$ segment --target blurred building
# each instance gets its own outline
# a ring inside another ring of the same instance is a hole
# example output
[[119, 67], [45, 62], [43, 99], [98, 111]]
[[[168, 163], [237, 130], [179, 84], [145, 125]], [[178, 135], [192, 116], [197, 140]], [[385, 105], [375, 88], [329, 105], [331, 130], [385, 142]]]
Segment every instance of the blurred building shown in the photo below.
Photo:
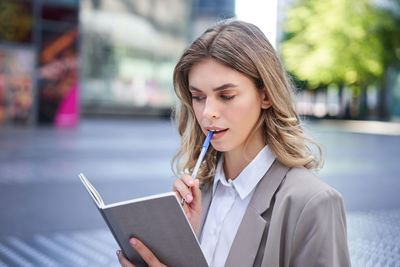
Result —
[[33, 80], [34, 64], [33, 27], [32, 4], [28, 2], [0, 1], [0, 125], [6, 121], [11, 120], [17, 122], [26, 122], [32, 120], [31, 114], [33, 103]]
[[61, 126], [73, 126], [77, 124], [80, 114], [87, 115], [167, 115], [176, 100], [173, 92], [172, 75], [174, 65], [188, 43], [210, 25], [221, 19], [234, 16], [235, 4], [234, 0], [84, 0], [0, 0], [0, 124], [17, 122], [25, 124], [49, 123]]
[[181, 53], [187, 44], [190, 22], [191, 2], [183, 0], [155, 0], [151, 1], [135, 0], [115, 0], [111, 1], [103, 0], [81, 0], [81, 31], [82, 35], [81, 46], [82, 78], [81, 82], [82, 88], [81, 98], [82, 112], [86, 114], [105, 114], [128, 115], [132, 114], [153, 115], [163, 114], [168, 111], [174, 102], [174, 97], [172, 83], [172, 75], [174, 66]]
[[15, 123], [31, 124], [37, 122], [49, 122], [67, 125], [76, 123], [78, 115], [78, 24], [79, 4], [78, 0], [38, 0], [34, 1], [28, 0], [1, 0], [0, 5], [0, 124], [8, 122]]
[[81, 101], [83, 114], [90, 115], [109, 114], [122, 115], [168, 115], [176, 100], [172, 82], [173, 68], [186, 46], [207, 27], [222, 18], [234, 16], [235, 0], [195, 0], [191, 1], [183, 0], [115, 0], [111, 1], [101, 0], [81, 0], [82, 66], [82, 86]]

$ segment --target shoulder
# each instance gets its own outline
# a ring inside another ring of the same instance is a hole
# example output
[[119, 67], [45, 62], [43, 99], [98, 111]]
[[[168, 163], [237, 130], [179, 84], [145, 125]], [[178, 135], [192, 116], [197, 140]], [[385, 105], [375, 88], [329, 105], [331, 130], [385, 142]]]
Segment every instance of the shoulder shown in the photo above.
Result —
[[307, 217], [310, 213], [315, 221], [326, 219], [326, 216], [330, 216], [333, 214], [340, 214], [340, 216], [344, 216], [344, 206], [342, 198], [339, 192], [324, 182], [311, 171], [303, 167], [299, 168], [290, 168], [279, 189], [276, 194], [275, 204], [274, 213], [279, 217], [286, 218], [288, 224], [294, 226], [306, 216]]
[[306, 266], [310, 265], [319, 266], [324, 266], [328, 263], [333, 263], [328, 266], [349, 266], [349, 257], [347, 245], [346, 220], [343, 202], [341, 195], [334, 189], [322, 181], [311, 171], [304, 168], [291, 168], [287, 173], [276, 195], [276, 201], [273, 210], [271, 225], [271, 238], [282, 241], [286, 257], [286, 261], [290, 262], [289, 266]]
[[324, 182], [311, 171], [303, 167], [298, 167], [289, 169], [278, 193], [281, 198], [286, 198], [298, 202], [299, 205], [305, 207], [303, 206], [309, 205], [315, 202], [343, 201], [339, 192]]

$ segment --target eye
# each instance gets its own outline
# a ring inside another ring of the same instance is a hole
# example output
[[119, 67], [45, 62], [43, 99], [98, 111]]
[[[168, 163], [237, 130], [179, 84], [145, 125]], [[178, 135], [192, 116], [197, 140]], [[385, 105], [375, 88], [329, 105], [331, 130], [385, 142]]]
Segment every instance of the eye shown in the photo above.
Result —
[[195, 101], [200, 101], [204, 99], [206, 97], [199, 95], [193, 95], [192, 93], [192, 100]]
[[221, 98], [225, 100], [230, 100], [234, 98], [234, 95], [220, 95]]

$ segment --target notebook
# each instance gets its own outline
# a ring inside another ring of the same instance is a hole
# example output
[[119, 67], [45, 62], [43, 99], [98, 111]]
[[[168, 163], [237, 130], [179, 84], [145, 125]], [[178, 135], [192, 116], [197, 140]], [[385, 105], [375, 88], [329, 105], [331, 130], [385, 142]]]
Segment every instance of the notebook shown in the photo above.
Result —
[[147, 266], [138, 253], [133, 249], [129, 243], [129, 239], [133, 237], [137, 238], [143, 242], [156, 256], [160, 261], [168, 266], [180, 267], [193, 266], [199, 267], [208, 266], [196, 236], [174, 192], [170, 192], [162, 194], [153, 195], [146, 197], [105, 205], [100, 195], [94, 187], [83, 174], [79, 174], [80, 179], [87, 190], [124, 254], [135, 266]]

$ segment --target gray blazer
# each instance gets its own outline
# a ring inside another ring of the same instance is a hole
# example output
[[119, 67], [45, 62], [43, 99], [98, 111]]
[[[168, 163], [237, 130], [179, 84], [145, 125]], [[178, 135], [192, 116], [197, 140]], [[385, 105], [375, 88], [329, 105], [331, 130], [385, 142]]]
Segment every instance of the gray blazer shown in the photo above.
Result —
[[[228, 267], [234, 266], [243, 267], [251, 266], [274, 267], [280, 266], [284, 267], [295, 266], [303, 267], [326, 266], [334, 266], [343, 267], [350, 266], [350, 261], [347, 244], [346, 220], [342, 198], [338, 192], [321, 181], [310, 171], [304, 168], [288, 168], [276, 160], [258, 184], [239, 227], [225, 264]], [[203, 208], [199, 233], [201, 233], [212, 198], [212, 184], [202, 184], [202, 204]]]

